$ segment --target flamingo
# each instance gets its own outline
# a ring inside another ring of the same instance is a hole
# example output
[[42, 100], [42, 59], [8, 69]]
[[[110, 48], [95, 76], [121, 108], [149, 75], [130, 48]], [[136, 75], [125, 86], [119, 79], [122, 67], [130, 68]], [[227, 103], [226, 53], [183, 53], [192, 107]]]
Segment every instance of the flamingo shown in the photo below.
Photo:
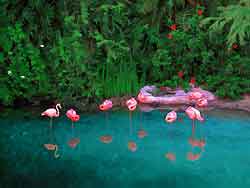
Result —
[[73, 129], [73, 126], [74, 128], [73, 123], [79, 121], [80, 117], [80, 115], [78, 115], [74, 109], [70, 109], [66, 112], [66, 116], [71, 120], [72, 123], [71, 126]]
[[[79, 121], [80, 117], [80, 115], [78, 115], [74, 109], [70, 109], [66, 112], [66, 116], [70, 119], [72, 123], [71, 122], [72, 133], [73, 135], [74, 122], [75, 122]], [[68, 143], [69, 146], [74, 149], [80, 142], [80, 139], [78, 138], [72, 138]]]
[[[130, 116], [130, 134], [132, 134], [132, 111], [134, 111], [136, 109], [137, 105], [137, 100], [136, 102], [135, 98], [132, 98], [128, 100], [127, 99], [126, 104], [127, 106], [129, 111], [130, 111], [129, 115], [130, 114], [129, 118]], [[137, 144], [135, 142], [131, 141], [129, 141], [128, 144], [128, 149], [133, 152], [135, 152], [137, 149]]]
[[172, 122], [176, 121], [177, 117], [177, 113], [174, 111], [172, 111], [168, 113], [165, 118], [165, 121], [169, 123], [174, 123]]
[[203, 97], [203, 94], [199, 92], [195, 91], [197, 92], [190, 92], [189, 95], [188, 95], [190, 100], [197, 100]]
[[60, 104], [56, 104], [56, 107], [54, 108], [50, 108], [41, 113], [41, 116], [45, 116], [50, 117], [50, 128], [52, 128], [52, 119], [55, 117], [59, 117], [60, 114], [59, 109], [60, 107], [60, 109], [62, 108]]
[[[113, 104], [111, 100], [104, 100], [104, 102], [103, 103], [99, 105], [99, 108], [101, 111], [105, 111], [106, 119], [105, 123], [107, 128], [108, 120], [108, 115], [107, 111], [111, 109], [113, 106]], [[99, 139], [102, 143], [107, 144], [111, 143], [112, 141], [112, 136], [108, 135], [104, 135], [99, 138]]]
[[192, 128], [193, 132], [195, 128], [195, 120], [204, 121], [204, 118], [201, 116], [200, 111], [193, 107], [189, 106], [185, 111], [185, 112], [189, 117], [192, 121]]
[[111, 100], [105, 100], [100, 106], [99, 104], [99, 109], [102, 111], [106, 111], [112, 108], [113, 104]]
[[208, 102], [206, 98], [201, 98], [197, 100], [196, 105], [199, 107], [206, 107], [208, 104]]

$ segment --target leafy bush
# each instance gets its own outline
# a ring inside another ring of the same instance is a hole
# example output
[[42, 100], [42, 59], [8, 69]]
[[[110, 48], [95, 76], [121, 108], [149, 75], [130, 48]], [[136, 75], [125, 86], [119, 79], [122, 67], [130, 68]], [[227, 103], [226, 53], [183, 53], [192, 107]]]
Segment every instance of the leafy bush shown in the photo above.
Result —
[[[242, 93], [250, 92], [250, 69], [248, 20], [249, 16], [249, 3], [243, 0], [238, 4], [235, 0], [226, 8], [220, 8], [226, 2], [217, 0], [218, 9], [214, 9], [213, 1], [202, 6], [196, 4], [192, 1], [170, 1], [158, 0], [154, 1], [146, 0], [131, 1], [123, 0], [116, 1], [104, 0], [86, 0], [46, 1], [42, 0], [30, 1], [5, 1], [0, 2], [0, 90], [0, 104], [11, 105], [17, 99], [26, 100], [32, 102], [36, 96], [52, 100], [56, 98], [65, 102], [82, 100], [93, 101], [106, 97], [136, 94], [139, 88], [146, 84], [154, 84], [159, 86], [182, 87], [187, 90], [191, 78], [195, 77], [197, 84], [213, 91], [219, 96], [237, 99]], [[240, 18], [240, 22], [235, 23], [235, 18]], [[211, 22], [213, 22], [211, 27], [206, 26]]]

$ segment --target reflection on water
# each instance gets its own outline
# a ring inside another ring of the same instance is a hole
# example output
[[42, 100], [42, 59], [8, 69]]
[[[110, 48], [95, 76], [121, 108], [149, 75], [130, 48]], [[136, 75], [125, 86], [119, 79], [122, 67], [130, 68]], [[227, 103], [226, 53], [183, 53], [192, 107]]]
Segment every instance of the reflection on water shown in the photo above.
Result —
[[112, 136], [108, 135], [104, 135], [100, 137], [100, 141], [103, 143], [108, 144], [112, 142]]
[[[250, 143], [250, 116], [242, 116], [234, 113], [223, 115], [223, 112], [203, 113], [206, 118], [206, 122], [198, 122], [192, 128], [192, 121], [182, 113], [178, 113], [179, 120], [169, 126], [165, 123], [164, 118], [168, 111], [133, 112], [133, 118], [129, 119], [127, 111], [110, 112], [107, 119], [104, 113], [90, 114], [82, 114], [80, 120], [74, 128], [70, 129], [66, 117], [55, 118], [53, 129], [48, 128], [48, 122], [41, 118], [23, 118], [22, 114], [14, 116], [10, 115], [0, 119], [0, 138], [1, 148], [0, 157], [4, 162], [6, 169], [1, 182], [6, 185], [10, 184], [14, 187], [107, 187], [170, 187], [225, 187], [229, 188], [250, 186], [250, 181], [248, 176], [250, 161], [250, 151], [246, 149]], [[42, 184], [45, 180], [46, 184]]]

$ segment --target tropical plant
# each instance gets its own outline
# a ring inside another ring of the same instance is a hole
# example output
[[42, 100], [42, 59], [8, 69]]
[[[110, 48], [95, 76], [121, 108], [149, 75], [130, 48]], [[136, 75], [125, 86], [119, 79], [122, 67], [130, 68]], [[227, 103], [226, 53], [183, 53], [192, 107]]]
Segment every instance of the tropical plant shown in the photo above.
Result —
[[241, 0], [238, 4], [234, 5], [229, 5], [225, 7], [218, 7], [219, 13], [220, 14], [216, 17], [210, 17], [206, 18], [203, 20], [203, 24], [206, 25], [212, 22], [213, 22], [211, 26], [208, 28], [213, 32], [220, 32], [224, 34], [225, 34], [225, 30], [228, 33], [227, 36], [228, 49], [232, 47], [234, 43], [238, 43], [238, 41], [240, 45], [244, 46], [249, 39], [250, 37], [250, 2], [247, 0]]

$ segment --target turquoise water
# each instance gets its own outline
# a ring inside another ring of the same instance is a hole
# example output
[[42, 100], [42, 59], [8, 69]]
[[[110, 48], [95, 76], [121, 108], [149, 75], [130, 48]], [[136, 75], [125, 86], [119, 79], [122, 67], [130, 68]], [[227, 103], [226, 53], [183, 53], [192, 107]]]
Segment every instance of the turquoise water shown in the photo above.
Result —
[[[187, 153], [191, 151], [195, 153], [201, 152], [200, 148], [192, 148], [188, 141], [192, 134], [191, 122], [183, 113], [178, 115], [183, 119], [170, 125], [165, 123], [163, 117], [168, 111], [154, 111], [146, 113], [137, 112], [133, 113], [132, 129], [130, 129], [128, 112], [118, 111], [108, 113], [108, 125], [106, 122], [104, 113], [88, 114], [81, 114], [80, 122], [76, 122], [73, 130], [71, 124], [64, 116], [54, 120], [52, 130], [49, 129], [49, 119], [39, 117], [39, 113], [11, 112], [0, 118], [0, 131], [1, 187], [29, 187], [40, 188], [71, 187], [98, 188], [149, 187], [164, 188], [169, 187], [173, 188], [186, 187], [219, 188], [224, 187], [231, 188], [250, 187], [250, 119], [249, 114], [241, 112], [220, 111], [205, 113], [206, 121], [202, 123], [197, 123], [194, 132], [196, 138], [202, 138], [206, 140], [206, 145], [199, 160], [193, 161], [187, 160]], [[55, 159], [53, 151], [47, 151], [43, 145], [47, 143], [57, 144], [59, 148], [58, 153], [60, 157]], [[101, 143], [99, 137], [103, 135], [112, 135], [113, 139], [111, 143], [107, 144]], [[69, 147], [68, 142], [73, 138], [80, 138], [80, 143], [74, 148]], [[149, 135], [143, 139], [138, 139], [137, 132], [142, 127]], [[137, 143], [137, 152], [131, 152], [127, 146], [131, 140]], [[164, 155], [168, 152], [174, 153], [176, 157], [175, 161], [168, 160]]]

